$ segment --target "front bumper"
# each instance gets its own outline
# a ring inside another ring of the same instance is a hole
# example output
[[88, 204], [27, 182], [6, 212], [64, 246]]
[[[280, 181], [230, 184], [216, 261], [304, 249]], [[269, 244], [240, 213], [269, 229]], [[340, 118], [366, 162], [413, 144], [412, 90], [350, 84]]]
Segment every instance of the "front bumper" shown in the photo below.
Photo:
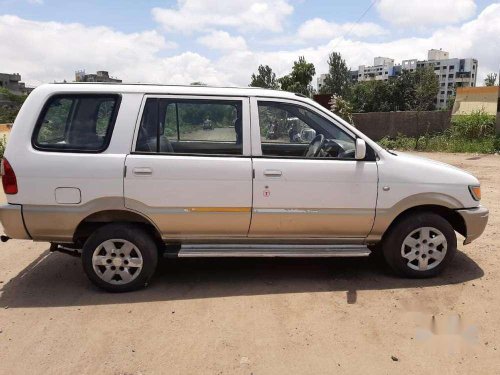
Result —
[[466, 237], [464, 241], [464, 245], [469, 243], [481, 236], [484, 231], [488, 221], [489, 211], [486, 207], [480, 206], [475, 208], [457, 210], [464, 220], [466, 227]]
[[3, 227], [5, 235], [11, 238], [16, 239], [31, 239], [31, 238], [26, 230], [23, 220], [22, 213], [22, 206], [17, 204], [5, 204], [0, 206], [0, 221]]

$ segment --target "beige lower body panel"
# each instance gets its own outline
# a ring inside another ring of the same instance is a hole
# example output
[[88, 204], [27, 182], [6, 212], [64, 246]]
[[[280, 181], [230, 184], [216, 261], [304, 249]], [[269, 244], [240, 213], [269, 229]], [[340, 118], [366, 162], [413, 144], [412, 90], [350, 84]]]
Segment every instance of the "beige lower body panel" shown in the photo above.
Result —
[[[363, 244], [373, 222], [373, 210], [322, 210], [316, 209], [298, 210], [264, 211], [257, 209], [253, 211], [247, 207], [200, 207], [178, 208], [152, 208], [132, 200], [125, 200], [119, 196], [99, 199], [82, 205], [39, 206], [29, 205], [23, 207], [25, 224], [34, 241], [72, 243], [75, 232], [82, 221], [96, 214], [108, 211], [120, 211], [138, 214], [155, 227], [166, 242], [203, 243], [229, 243], [280, 244], [284, 243], [295, 244]], [[249, 234], [251, 219], [253, 232]]]
[[253, 210], [252, 220], [249, 237], [277, 237], [298, 238], [302, 237], [359, 238], [365, 238], [371, 230], [373, 223], [375, 214], [374, 209], [319, 209], [315, 208], [309, 209], [257, 209]]
[[156, 225], [164, 239], [170, 239], [196, 237], [245, 237], [249, 229], [251, 217], [251, 207], [245, 207], [151, 207], [132, 199], [126, 199], [125, 203], [128, 208], [141, 213], [149, 218]]
[[485, 229], [488, 221], [489, 215], [489, 210], [485, 207], [480, 206], [478, 207], [469, 209], [457, 210], [464, 220], [466, 227], [466, 234], [464, 244], [469, 244], [474, 240], [481, 236]]
[[30, 239], [30, 237], [26, 230], [23, 220], [22, 211], [22, 206], [17, 204], [6, 204], [0, 206], [0, 221], [2, 224], [4, 233], [9, 237], [15, 239]]
[[98, 212], [118, 210], [125, 210], [122, 197], [109, 197], [95, 200], [82, 205], [51, 205], [47, 206], [35, 205], [23, 205], [23, 215], [26, 226], [33, 240], [40, 241], [71, 243], [75, 232], [79, 224], [88, 217]]
[[381, 240], [383, 235], [390, 226], [399, 215], [410, 209], [421, 206], [438, 206], [452, 209], [454, 210], [463, 208], [460, 203], [455, 198], [439, 193], [423, 193], [407, 197], [391, 207], [377, 207], [376, 212], [375, 219], [372, 230], [366, 240], [369, 243], [375, 243]]

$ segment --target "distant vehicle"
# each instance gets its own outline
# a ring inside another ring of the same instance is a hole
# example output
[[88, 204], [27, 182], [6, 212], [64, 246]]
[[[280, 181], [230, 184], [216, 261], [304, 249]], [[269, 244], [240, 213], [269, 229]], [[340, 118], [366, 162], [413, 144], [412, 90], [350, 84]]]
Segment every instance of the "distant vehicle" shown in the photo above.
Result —
[[[480, 205], [481, 192], [479, 181], [468, 173], [445, 164], [384, 149], [347, 123], [311, 100], [291, 93], [261, 89], [101, 84], [50, 84], [38, 87], [28, 97], [15, 121], [2, 164], [2, 181], [8, 203], [0, 207], [0, 219], [5, 231], [2, 241], [10, 238], [52, 242], [51, 250], [81, 253], [84, 270], [92, 282], [106, 290], [116, 292], [133, 290], [146, 285], [153, 274], [160, 256], [181, 257], [361, 257], [380, 250], [394, 272], [407, 277], [430, 277], [438, 274], [449, 264], [457, 248], [456, 230], [469, 243], [481, 235], [488, 221], [488, 210]], [[294, 128], [277, 141], [269, 141], [277, 118], [294, 118]], [[206, 125], [199, 121], [200, 113], [233, 124], [220, 132], [200, 132]]]
[[206, 119], [203, 123], [203, 129], [206, 130], [213, 130], [213, 123], [210, 119]]

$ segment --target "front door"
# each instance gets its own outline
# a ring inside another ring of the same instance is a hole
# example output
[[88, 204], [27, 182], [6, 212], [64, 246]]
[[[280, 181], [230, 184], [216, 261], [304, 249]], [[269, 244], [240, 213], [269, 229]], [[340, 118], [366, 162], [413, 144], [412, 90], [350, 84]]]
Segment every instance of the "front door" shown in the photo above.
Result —
[[182, 238], [239, 237], [247, 235], [250, 226], [252, 191], [252, 171], [250, 155], [249, 124], [249, 98], [147, 96], [144, 101], [132, 153], [126, 157], [126, 176], [124, 180], [125, 205], [149, 217], [159, 228], [164, 238]]
[[[369, 149], [365, 160], [354, 160], [355, 135], [313, 107], [293, 101], [276, 101], [257, 99], [252, 101], [252, 118], [259, 118], [260, 134], [253, 130], [254, 155], [253, 162], [254, 173], [253, 212], [249, 236], [255, 237], [294, 238], [301, 239], [311, 237], [361, 240], [367, 236], [370, 231], [374, 221], [377, 192], [377, 167], [373, 151]], [[322, 147], [318, 150], [318, 142], [313, 139], [322, 141]]]

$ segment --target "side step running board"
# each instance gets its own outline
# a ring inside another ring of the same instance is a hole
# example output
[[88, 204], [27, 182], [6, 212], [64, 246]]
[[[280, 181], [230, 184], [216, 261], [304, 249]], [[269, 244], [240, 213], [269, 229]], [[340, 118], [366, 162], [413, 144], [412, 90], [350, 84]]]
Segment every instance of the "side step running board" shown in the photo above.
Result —
[[358, 245], [261, 245], [227, 244], [202, 245], [193, 244], [187, 244], [182, 246], [177, 255], [179, 257], [364, 257], [369, 256], [371, 252], [366, 246]]

